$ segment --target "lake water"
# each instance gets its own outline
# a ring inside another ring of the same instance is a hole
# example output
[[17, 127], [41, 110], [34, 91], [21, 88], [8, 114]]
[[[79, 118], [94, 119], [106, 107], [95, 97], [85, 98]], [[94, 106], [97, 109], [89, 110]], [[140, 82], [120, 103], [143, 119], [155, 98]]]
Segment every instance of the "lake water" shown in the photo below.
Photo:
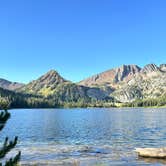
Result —
[[15, 154], [17, 150], [22, 150], [21, 165], [55, 165], [59, 166], [63, 165], [68, 166], [72, 165], [77, 166], [98, 166], [121, 165], [162, 165], [166, 164], [166, 161], [162, 160], [157, 160], [138, 158], [138, 157], [134, 150], [137, 147], [159, 147], [166, 146], [166, 109], [145, 109], [141, 108], [133, 109], [122, 108], [118, 109], [112, 108], [108, 109], [95, 108], [91, 109], [26, 109], [10, 110], [11, 114], [11, 118], [1, 133], [0, 137], [1, 143], [7, 135], [11, 138], [18, 135], [19, 139], [17, 147], [13, 151], [9, 153], [7, 157]]

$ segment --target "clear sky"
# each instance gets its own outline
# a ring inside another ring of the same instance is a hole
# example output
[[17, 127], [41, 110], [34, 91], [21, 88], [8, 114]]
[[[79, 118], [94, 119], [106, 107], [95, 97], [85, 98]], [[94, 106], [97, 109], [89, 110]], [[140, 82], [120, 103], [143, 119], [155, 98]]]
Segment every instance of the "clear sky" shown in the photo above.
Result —
[[142, 66], [148, 63], [166, 63], [166, 0], [2, 0], [0, 3], [0, 77], [14, 81], [24, 82], [28, 82], [36, 78], [51, 69], [55, 69], [64, 77], [75, 82], [102, 71], [124, 64], [135, 64]]

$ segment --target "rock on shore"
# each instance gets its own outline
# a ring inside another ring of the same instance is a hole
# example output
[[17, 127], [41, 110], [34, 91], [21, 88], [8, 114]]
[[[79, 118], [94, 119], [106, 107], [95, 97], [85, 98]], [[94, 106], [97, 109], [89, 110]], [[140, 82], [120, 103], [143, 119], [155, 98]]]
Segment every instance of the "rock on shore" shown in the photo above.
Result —
[[161, 158], [159, 159], [164, 158], [166, 158], [166, 147], [162, 148], [136, 148], [136, 150], [135, 150], [138, 154], [138, 155], [142, 157], [157, 158]]

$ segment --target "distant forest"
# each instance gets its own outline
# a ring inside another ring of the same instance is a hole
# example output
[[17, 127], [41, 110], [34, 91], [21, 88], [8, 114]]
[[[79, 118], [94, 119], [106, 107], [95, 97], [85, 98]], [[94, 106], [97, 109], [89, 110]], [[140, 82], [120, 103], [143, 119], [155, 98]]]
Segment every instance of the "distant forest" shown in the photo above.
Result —
[[0, 89], [1, 98], [6, 98], [9, 102], [10, 100], [10, 107], [13, 108], [51, 108], [70, 107], [115, 107], [113, 99], [103, 100], [98, 100], [93, 98], [87, 97], [83, 98], [79, 97], [77, 98], [73, 96], [72, 100], [71, 97], [69, 99], [63, 98], [63, 96], [60, 97], [56, 96], [51, 96], [45, 97], [37, 95], [26, 94], [13, 92], [8, 90], [5, 90], [1, 88]]
[[166, 106], [166, 94], [162, 96], [157, 98], [140, 99], [136, 100], [132, 102], [123, 104], [124, 107], [149, 107], [158, 106], [156, 107]]
[[32, 95], [28, 94], [18, 93], [2, 89], [1, 87], [0, 90], [1, 98], [5, 98], [10, 101], [10, 107], [13, 108], [58, 108], [63, 107], [67, 108], [74, 107], [149, 107], [156, 106], [160, 107], [162, 106], [166, 106], [166, 95], [153, 99], [142, 99], [136, 100], [132, 102], [128, 103], [121, 103], [112, 99], [104, 100], [99, 100], [92, 98], [81, 98], [81, 97], [69, 99], [67, 101], [66, 97], [64, 101], [63, 96], [59, 98], [58, 96], [51, 96], [45, 97], [37, 95]]

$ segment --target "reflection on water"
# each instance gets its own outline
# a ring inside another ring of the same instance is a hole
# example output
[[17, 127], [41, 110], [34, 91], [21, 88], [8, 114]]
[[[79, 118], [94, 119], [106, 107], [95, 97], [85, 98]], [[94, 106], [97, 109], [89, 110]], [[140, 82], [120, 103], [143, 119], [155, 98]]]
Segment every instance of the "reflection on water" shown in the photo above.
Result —
[[44, 109], [46, 110], [35, 109], [31, 110], [11, 110], [12, 117], [8, 122], [1, 134], [1, 139], [2, 141], [7, 134], [10, 138], [18, 135], [21, 142], [18, 144], [16, 149], [10, 153], [7, 158], [20, 148], [22, 152], [22, 164], [24, 165], [28, 164], [47, 165], [75, 165], [84, 166], [103, 165], [101, 166], [110, 165], [150, 165], [155, 163], [166, 164], [162, 161], [158, 160], [142, 159], [138, 158], [134, 151], [135, 147], [161, 147], [166, 145], [166, 125], [165, 121], [166, 115], [166, 109]]

